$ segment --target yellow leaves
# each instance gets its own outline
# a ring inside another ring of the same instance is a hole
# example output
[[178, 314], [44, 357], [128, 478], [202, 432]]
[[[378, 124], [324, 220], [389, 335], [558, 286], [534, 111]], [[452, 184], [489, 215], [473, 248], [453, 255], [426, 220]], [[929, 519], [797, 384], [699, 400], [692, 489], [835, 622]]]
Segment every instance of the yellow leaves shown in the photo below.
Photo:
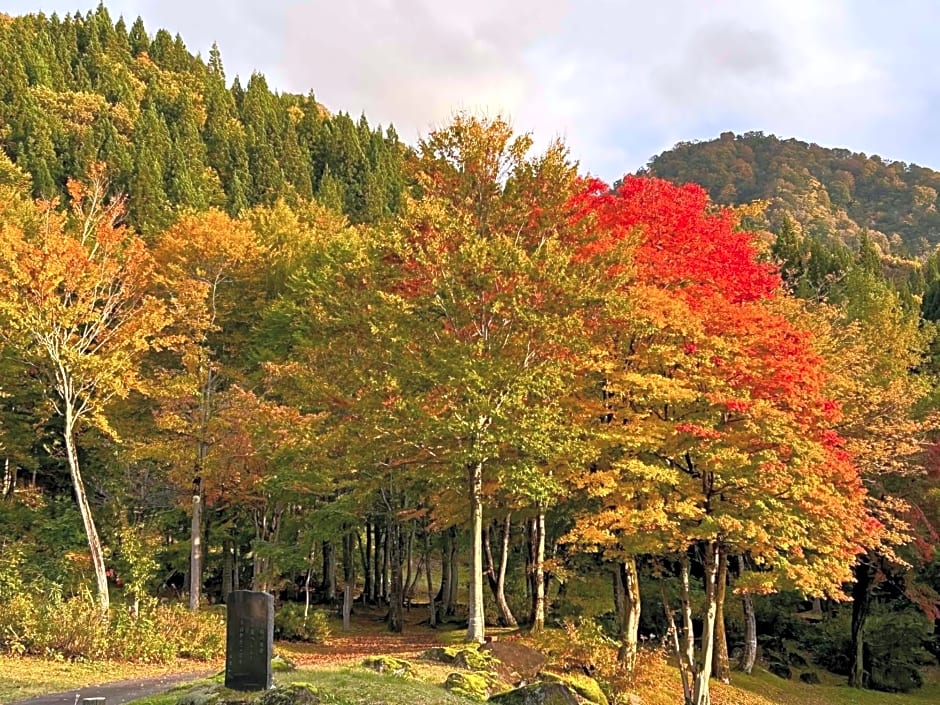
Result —
[[145, 293], [150, 284], [152, 261], [145, 244], [118, 223], [123, 203], [106, 201], [103, 167], [94, 166], [86, 183], [71, 182], [68, 189], [73, 199], [70, 218], [66, 218], [49, 203], [37, 203], [36, 208], [41, 215], [41, 227], [34, 233], [25, 232], [17, 223], [4, 218], [0, 248], [0, 316], [3, 322], [2, 335], [24, 356], [45, 371], [59, 398], [79, 416], [84, 414], [107, 430], [101, 409], [110, 398], [125, 395], [136, 379], [136, 360], [167, 322], [163, 305]]

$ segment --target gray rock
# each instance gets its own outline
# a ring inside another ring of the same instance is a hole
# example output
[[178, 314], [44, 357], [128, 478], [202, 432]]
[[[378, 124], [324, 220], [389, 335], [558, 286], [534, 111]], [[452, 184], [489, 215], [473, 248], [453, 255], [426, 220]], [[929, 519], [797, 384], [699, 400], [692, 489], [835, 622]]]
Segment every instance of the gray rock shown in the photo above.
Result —
[[577, 695], [572, 689], [561, 683], [537, 683], [489, 697], [488, 702], [500, 705], [580, 705], [581, 701]]

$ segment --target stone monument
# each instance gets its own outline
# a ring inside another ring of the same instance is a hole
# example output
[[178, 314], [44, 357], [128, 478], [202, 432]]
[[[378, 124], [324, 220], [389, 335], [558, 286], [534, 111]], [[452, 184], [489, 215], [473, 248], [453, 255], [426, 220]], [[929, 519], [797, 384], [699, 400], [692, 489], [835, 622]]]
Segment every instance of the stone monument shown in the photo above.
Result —
[[272, 595], [264, 592], [240, 590], [229, 593], [227, 600], [227, 624], [225, 686], [234, 690], [247, 691], [265, 690], [272, 687], [272, 673], [274, 604]]

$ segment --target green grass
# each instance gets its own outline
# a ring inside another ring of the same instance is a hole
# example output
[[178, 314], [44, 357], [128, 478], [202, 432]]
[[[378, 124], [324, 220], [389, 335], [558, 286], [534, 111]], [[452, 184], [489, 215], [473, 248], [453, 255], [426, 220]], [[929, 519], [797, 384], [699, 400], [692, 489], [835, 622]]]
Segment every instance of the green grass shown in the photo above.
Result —
[[[450, 670], [443, 667], [419, 669], [420, 680], [407, 679], [389, 675], [383, 675], [358, 667], [345, 668], [307, 668], [285, 673], [275, 674], [275, 684], [304, 682], [313, 684], [328, 705], [372, 705], [377, 702], [389, 705], [465, 705], [478, 702], [445, 691], [440, 685]], [[134, 701], [132, 705], [175, 705], [182, 691], [194, 685], [190, 684], [163, 694], [150, 696]], [[254, 694], [222, 689], [226, 700], [250, 699]]]
[[313, 684], [329, 703], [336, 705], [370, 705], [383, 702], [387, 705], [466, 705], [475, 701], [446, 692], [439, 684], [379, 674], [357, 667], [344, 669], [303, 669], [284, 674], [277, 682], [308, 682]]
[[[796, 679], [786, 681], [758, 667], [751, 676], [733, 671], [731, 686], [711, 681], [712, 705], [938, 705], [940, 701], [940, 670], [934, 669], [925, 673], [925, 687], [908, 694], [895, 694], [849, 688], [841, 677], [817, 671], [823, 682], [817, 685], [808, 685]], [[638, 677], [638, 692], [644, 705], [674, 705], [682, 700], [678, 673], [675, 667], [668, 664], [660, 657], [643, 658], [642, 671]]]
[[937, 705], [940, 701], [940, 680], [936, 671], [929, 673], [927, 682], [923, 688], [907, 694], [896, 694], [850, 688], [840, 679], [831, 676], [819, 685], [808, 685], [796, 680], [783, 680], [763, 670], [755, 669], [755, 673], [749, 676], [742, 674], [733, 674], [732, 685], [747, 691], [760, 694], [776, 703], [783, 705]]

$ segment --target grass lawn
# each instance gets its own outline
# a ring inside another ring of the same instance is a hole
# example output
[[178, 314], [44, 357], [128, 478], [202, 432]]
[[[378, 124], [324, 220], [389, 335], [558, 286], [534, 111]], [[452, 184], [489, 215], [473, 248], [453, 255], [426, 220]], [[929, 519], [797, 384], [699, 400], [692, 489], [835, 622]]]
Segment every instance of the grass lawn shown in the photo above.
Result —
[[[712, 681], [712, 705], [940, 705], [940, 670], [935, 669], [925, 674], [927, 682], [923, 688], [910, 694], [895, 694], [848, 688], [842, 678], [830, 674], [820, 673], [821, 685], [809, 685], [796, 680], [784, 680], [756, 666], [753, 674], [732, 673], [731, 686]], [[637, 690], [645, 705], [675, 705], [682, 702], [681, 687], [677, 670], [659, 658], [644, 660]]]
[[[379, 613], [360, 612], [350, 632], [344, 633], [334, 625], [334, 636], [327, 645], [277, 643], [274, 650], [300, 665], [297, 671], [275, 674], [276, 682], [310, 682], [330, 705], [437, 705], [465, 705], [473, 701], [445, 692], [441, 686], [454, 667], [414, 660], [418, 653], [435, 644], [460, 642], [465, 630], [453, 626], [432, 630], [418, 624], [420, 615], [414, 613], [404, 635], [388, 634]], [[796, 680], [783, 680], [759, 668], [750, 677], [734, 672], [732, 686], [712, 682], [712, 705], [940, 705], [940, 668], [925, 673], [927, 684], [923, 689], [907, 695], [854, 690], [845, 686], [840, 678], [820, 672], [821, 685], [808, 685]], [[197, 672], [215, 668], [221, 670], [223, 663], [184, 662], [158, 667], [132, 664], [80, 663], [0, 656], [0, 703], [9, 703], [39, 694], [61, 691], [105, 682], [183, 672]], [[645, 705], [676, 705], [682, 701], [678, 672], [661, 653], [645, 652], [640, 660], [636, 690]], [[389, 654], [410, 660], [417, 669], [417, 681], [373, 673], [357, 666], [368, 655]], [[137, 700], [135, 705], [175, 705], [180, 691]], [[555, 638], [566, 639], [564, 632], [549, 629], [544, 638], [551, 644]]]

